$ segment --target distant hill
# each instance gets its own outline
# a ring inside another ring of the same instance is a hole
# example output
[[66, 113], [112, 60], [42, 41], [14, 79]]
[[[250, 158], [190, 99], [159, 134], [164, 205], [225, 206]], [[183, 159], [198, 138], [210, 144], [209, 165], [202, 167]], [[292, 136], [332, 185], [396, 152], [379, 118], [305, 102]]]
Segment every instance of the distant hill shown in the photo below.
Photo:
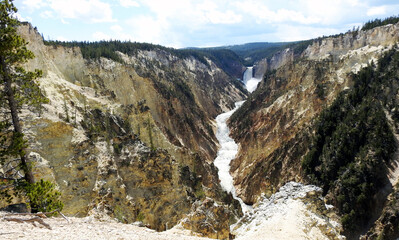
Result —
[[[306, 41], [288, 42], [259, 42], [249, 43], [237, 45], [233, 45], [210, 48], [192, 48], [189, 50], [205, 51], [211, 54], [216, 50], [229, 50], [235, 53], [240, 58], [243, 65], [248, 66], [252, 66], [256, 62], [265, 58], [271, 58], [275, 54], [280, 51], [286, 48], [293, 48], [295, 54], [301, 53], [308, 45], [312, 43], [313, 40], [304, 40]], [[217, 56], [214, 57], [218, 58]]]

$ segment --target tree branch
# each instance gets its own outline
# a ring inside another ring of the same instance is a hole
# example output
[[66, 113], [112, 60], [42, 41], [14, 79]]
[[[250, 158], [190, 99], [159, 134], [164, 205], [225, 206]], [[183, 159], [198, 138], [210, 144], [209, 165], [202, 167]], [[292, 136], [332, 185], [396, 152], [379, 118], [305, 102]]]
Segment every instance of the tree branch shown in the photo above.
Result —
[[9, 221], [20, 222], [18, 223], [30, 222], [34, 225], [37, 226], [33, 223], [36, 222], [37, 222], [41, 224], [50, 230], [52, 230], [51, 226], [43, 221], [43, 219], [37, 216], [32, 218], [27, 219], [15, 218], [3, 218], [4, 220]]
[[57, 212], [69, 223], [70, 223], [69, 219], [63, 214], [61, 212], [59, 209], [57, 209], [50, 212], [46, 212], [30, 213], [9, 213], [3, 216], [14, 216], [12, 215], [19, 216], [24, 216], [28, 215], [31, 216], [35, 216], [43, 218], [47, 218], [47, 215], [52, 214], [56, 212]]
[[[49, 212], [41, 213], [43, 212], [35, 213], [11, 213], [4, 215], [3, 219], [7, 221], [12, 221], [22, 223], [26, 222], [30, 222], [34, 225], [37, 226], [33, 223], [37, 222], [41, 224], [47, 228], [51, 230], [52, 230], [51, 226], [48, 224], [44, 222], [43, 218], [47, 218], [47, 216], [45, 215], [51, 214], [57, 212], [69, 223], [70, 223], [69, 219], [63, 214], [61, 213], [59, 209], [56, 209], [56, 210]], [[31, 218], [9, 218], [6, 216], [35, 216]]]

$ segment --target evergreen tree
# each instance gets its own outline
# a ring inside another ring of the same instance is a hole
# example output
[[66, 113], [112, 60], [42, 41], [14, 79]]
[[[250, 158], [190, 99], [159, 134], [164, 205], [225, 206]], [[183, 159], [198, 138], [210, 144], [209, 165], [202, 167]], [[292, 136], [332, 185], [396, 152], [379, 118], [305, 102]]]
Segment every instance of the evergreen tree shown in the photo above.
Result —
[[[2, 131], [1, 136], [6, 136], [7, 140], [2, 141], [0, 153], [0, 159], [2, 164], [9, 157], [17, 157], [19, 160], [19, 167], [24, 171], [24, 179], [30, 184], [34, 183], [34, 177], [31, 170], [31, 165], [25, 151], [26, 147], [26, 142], [24, 139], [19, 112], [23, 105], [38, 106], [47, 101], [41, 93], [38, 85], [35, 81], [42, 73], [39, 69], [32, 72], [27, 71], [20, 65], [30, 59], [34, 58], [34, 54], [26, 48], [27, 42], [17, 34], [17, 28], [20, 23], [14, 16], [17, 10], [13, 4], [12, 0], [2, 0], [0, 3], [0, 103], [2, 108], [6, 110], [6, 120], [11, 119], [10, 124], [12, 124], [13, 130], [10, 134]], [[6, 129], [4, 126], [2, 130]]]

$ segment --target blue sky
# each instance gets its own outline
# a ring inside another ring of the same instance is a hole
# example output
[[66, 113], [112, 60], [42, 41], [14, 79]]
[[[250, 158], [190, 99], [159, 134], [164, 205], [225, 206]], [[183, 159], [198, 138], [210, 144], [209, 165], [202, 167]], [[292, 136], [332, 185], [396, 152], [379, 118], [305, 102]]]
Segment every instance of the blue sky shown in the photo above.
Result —
[[90, 41], [114, 39], [153, 43], [175, 48], [188, 47], [203, 47], [240, 44], [250, 42], [272, 42], [301, 40], [344, 32], [371, 19], [386, 17], [399, 14], [399, 0], [393, 0], [286, 0], [153, 0], [14, 0], [14, 4], [18, 9], [18, 17], [22, 20], [31, 22], [43, 35], [45, 39], [71, 41]]

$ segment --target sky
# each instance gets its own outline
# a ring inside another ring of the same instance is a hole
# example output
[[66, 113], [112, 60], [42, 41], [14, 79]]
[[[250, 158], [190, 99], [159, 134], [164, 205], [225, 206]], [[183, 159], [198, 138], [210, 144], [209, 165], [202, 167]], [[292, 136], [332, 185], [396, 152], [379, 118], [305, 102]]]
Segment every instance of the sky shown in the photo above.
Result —
[[372, 19], [399, 15], [399, 0], [393, 0], [223, 0], [14, 0], [14, 5], [18, 8], [17, 17], [22, 21], [30, 21], [47, 40], [73, 41], [126, 40], [151, 43], [175, 48], [192, 47], [208, 47], [241, 44], [251, 42], [274, 42], [303, 40], [345, 32]]

